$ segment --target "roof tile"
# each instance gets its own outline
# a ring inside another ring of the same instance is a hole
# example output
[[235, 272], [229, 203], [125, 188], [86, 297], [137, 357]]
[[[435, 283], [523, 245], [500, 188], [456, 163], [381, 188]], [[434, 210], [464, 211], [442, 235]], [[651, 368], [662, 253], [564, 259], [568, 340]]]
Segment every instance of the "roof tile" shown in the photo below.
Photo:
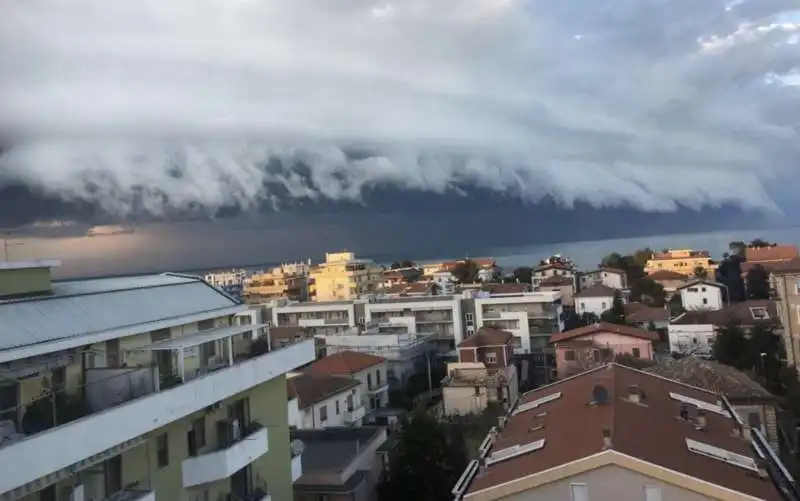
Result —
[[459, 348], [494, 346], [506, 345], [512, 340], [513, 336], [510, 332], [489, 327], [481, 327], [475, 334], [467, 338], [458, 345]]
[[602, 322], [555, 334], [550, 338], [550, 342], [553, 343], [571, 340], [576, 340], [582, 337], [600, 333], [611, 333], [653, 341], [657, 341], [659, 337], [658, 333], [629, 326]]
[[359, 386], [360, 382], [349, 377], [341, 376], [318, 374], [301, 374], [287, 379], [287, 393], [290, 398], [298, 398], [299, 408], [305, 408], [338, 394]]
[[305, 372], [311, 374], [353, 375], [379, 364], [386, 362], [384, 358], [369, 354], [352, 351], [343, 351], [321, 358], [310, 365]]

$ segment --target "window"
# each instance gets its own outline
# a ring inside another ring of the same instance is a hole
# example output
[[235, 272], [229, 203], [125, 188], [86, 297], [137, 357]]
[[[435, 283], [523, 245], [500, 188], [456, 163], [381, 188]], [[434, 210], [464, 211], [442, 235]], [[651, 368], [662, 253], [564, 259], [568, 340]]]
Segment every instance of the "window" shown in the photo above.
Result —
[[323, 405], [319, 410], [319, 418], [321, 422], [326, 422], [328, 418], [327, 411], [327, 405]]
[[339, 415], [340, 413], [340, 402], [341, 401], [337, 400], [335, 402], [335, 409], [336, 415]]
[[198, 322], [198, 330], [200, 331], [204, 331], [213, 329], [215, 324], [214, 319], [206, 319], [208, 320], [203, 320]]
[[661, 492], [659, 486], [644, 486], [645, 494], [645, 501], [661, 501]]
[[466, 313], [465, 315], [465, 319], [467, 323], [471, 323], [474, 322], [474, 314], [472, 313]]
[[376, 372], [376, 383], [379, 388], [381, 385], [381, 374], [380, 369], [377, 369]]
[[601, 308], [604, 312], [607, 308], [607, 304], [606, 302], [602, 302], [601, 304]]
[[573, 350], [566, 350], [564, 356], [566, 361], [575, 361], [576, 357], [575, 356], [575, 351]]
[[600, 354], [599, 350], [593, 350], [593, 357], [595, 362], [599, 362], [600, 360]]
[[206, 445], [205, 419], [202, 417], [193, 421], [190, 429], [187, 435], [187, 446], [189, 455], [193, 457], [198, 455], [200, 449]]
[[354, 409], [354, 399], [352, 394], [347, 396], [346, 401], [346, 407], [348, 412], [352, 412]]
[[157, 462], [159, 468], [163, 468], [169, 465], [169, 457], [168, 436], [166, 433], [156, 436]]
[[635, 348], [632, 349], [632, 353], [633, 357], [640, 358], [641, 356], [640, 349], [635, 347]]
[[580, 307], [581, 311], [585, 311], [586, 308], [585, 303], [586, 302], [580, 302]]
[[756, 429], [761, 430], [761, 418], [760, 413], [756, 412], [749, 412], [748, 415], [748, 425], [752, 428]]
[[707, 305], [708, 303], [708, 298], [703, 298], [702, 301], [704, 305]]
[[582, 483], [570, 483], [571, 497], [571, 501], [588, 501], [588, 489], [586, 484]]
[[371, 374], [367, 374], [367, 385], [369, 389], [372, 389], [373, 387], [372, 380], [372, 376]]
[[493, 364], [497, 363], [497, 354], [494, 352], [488, 352], [485, 357], [486, 363]]
[[694, 287], [691, 287], [686, 290], [689, 292], [694, 293], [698, 292], [698, 288]]

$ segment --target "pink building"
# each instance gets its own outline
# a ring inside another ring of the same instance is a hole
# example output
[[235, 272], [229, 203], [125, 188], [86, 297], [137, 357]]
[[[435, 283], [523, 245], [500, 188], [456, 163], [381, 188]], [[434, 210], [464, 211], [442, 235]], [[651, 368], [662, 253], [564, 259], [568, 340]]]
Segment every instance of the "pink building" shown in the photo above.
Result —
[[591, 368], [598, 364], [613, 361], [615, 356], [625, 354], [635, 357], [649, 360], [653, 359], [653, 343], [659, 339], [658, 333], [628, 326], [606, 323], [599, 323], [556, 334], [551, 337], [550, 341], [555, 347], [558, 377], [563, 378]]

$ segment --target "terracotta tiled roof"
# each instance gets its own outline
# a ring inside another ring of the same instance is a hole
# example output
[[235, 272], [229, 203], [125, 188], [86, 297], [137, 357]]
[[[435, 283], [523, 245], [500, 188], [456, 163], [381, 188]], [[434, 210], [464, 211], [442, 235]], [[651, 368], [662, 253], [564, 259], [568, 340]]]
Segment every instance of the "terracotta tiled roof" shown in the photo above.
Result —
[[573, 269], [570, 265], [560, 262], [555, 262], [549, 263], [537, 266], [534, 270], [536, 272], [550, 270], [550, 269], [565, 270], [571, 271]]
[[[520, 398], [521, 403], [529, 403], [545, 397], [557, 397], [532, 409], [511, 416], [492, 444], [489, 454], [516, 446], [522, 446], [544, 439], [543, 447], [488, 464], [484, 471], [473, 479], [466, 495], [504, 484], [503, 494], [508, 497], [513, 493], [512, 482], [519, 481], [520, 491], [525, 490], [524, 483], [534, 485], [537, 473], [548, 471], [548, 482], [554, 482], [560, 466], [572, 463], [572, 469], [563, 473], [565, 479], [574, 474], [579, 466], [576, 461], [605, 452], [609, 461], [619, 454], [645, 462], [641, 471], [646, 471], [646, 463], [677, 473], [674, 479], [689, 477], [762, 500], [777, 501], [783, 498], [770, 479], [760, 477], [755, 472], [710, 456], [688, 450], [687, 438], [750, 458], [755, 459], [749, 443], [733, 433], [737, 423], [729, 416], [710, 412], [705, 412], [706, 426], [700, 431], [695, 426], [696, 407], [689, 406], [689, 422], [680, 418], [681, 402], [671, 397], [671, 393], [691, 398], [717, 406], [718, 398], [716, 394], [633, 369], [614, 364], [609, 364], [527, 393]], [[604, 403], [593, 403], [596, 386], [602, 386], [608, 395]], [[627, 399], [632, 389], [641, 391], [645, 397], [638, 404]], [[637, 463], [628, 459], [627, 465], [634, 468]], [[688, 478], [680, 483], [689, 489]], [[604, 434], [608, 434], [610, 444], [605, 443]]]
[[[778, 274], [793, 274], [800, 273], [800, 258], [795, 258], [790, 260], [771, 264], [768, 269], [773, 273]], [[767, 268], [766, 263], [765, 264], [765, 268]]]
[[409, 294], [421, 295], [429, 292], [433, 284], [422, 282], [415, 282], [411, 283], [405, 283], [395, 284], [387, 288], [382, 290], [383, 293], [396, 295]]
[[[474, 262], [478, 268], [491, 268], [496, 266], [496, 261], [492, 258], [470, 258], [469, 260]], [[441, 264], [441, 268], [447, 271], [451, 271], [458, 267], [461, 264], [465, 262], [465, 260], [456, 260], [444, 262]]]
[[489, 327], [481, 327], [475, 334], [467, 338], [458, 345], [459, 348], [469, 348], [506, 345], [510, 343], [514, 336], [509, 332]]
[[574, 280], [570, 277], [565, 276], [561, 275], [553, 275], [543, 280], [538, 284], [541, 286], [552, 286], [556, 287], [561, 286], [570, 286], [574, 285]]
[[634, 303], [629, 303], [624, 305], [625, 315], [626, 321], [633, 323], [660, 322], [666, 322], [669, 318], [669, 312], [664, 308], [654, 307], [641, 303], [636, 302]]
[[308, 367], [305, 372], [311, 374], [353, 375], [374, 366], [385, 362], [384, 358], [369, 354], [352, 351], [341, 351], [317, 360]]
[[301, 374], [287, 379], [287, 393], [290, 398], [297, 398], [299, 407], [304, 408], [320, 402], [335, 395], [358, 387], [361, 382], [346, 376]]
[[800, 254], [796, 245], [775, 245], [777, 246], [755, 248], [753, 247], [747, 247], [745, 250], [745, 257], [748, 262], [761, 262], [782, 261], [786, 261], [800, 257]]
[[598, 284], [585, 289], [579, 292], [575, 297], [580, 298], [603, 297], [614, 297], [617, 291], [613, 288], [606, 286], [602, 284]]
[[646, 372], [654, 374], [717, 393], [723, 394], [732, 401], [753, 399], [760, 400], [777, 401], [776, 397], [770, 393], [745, 373], [734, 368], [720, 363], [690, 356], [675, 360], [670, 359], [651, 367], [644, 369]]
[[492, 294], [519, 294], [532, 291], [532, 287], [531, 284], [523, 283], [486, 283], [481, 286], [481, 290], [489, 292]]
[[[739, 324], [745, 326], [768, 325], [780, 325], [780, 320], [777, 314], [777, 308], [775, 302], [770, 300], [751, 300], [732, 304], [720, 310], [712, 311], [689, 311], [673, 320], [671, 324], [680, 325], [710, 325], [723, 326], [731, 324]], [[766, 309], [766, 316], [759, 315]]]
[[601, 333], [611, 333], [653, 341], [657, 341], [659, 337], [658, 333], [629, 326], [602, 322], [556, 334], [550, 337], [550, 342], [553, 343], [571, 340], [576, 340], [586, 336]]
[[658, 270], [648, 275], [648, 279], [649, 278], [654, 281], [682, 280], [687, 281], [689, 280], [688, 276], [673, 271], [667, 270]]

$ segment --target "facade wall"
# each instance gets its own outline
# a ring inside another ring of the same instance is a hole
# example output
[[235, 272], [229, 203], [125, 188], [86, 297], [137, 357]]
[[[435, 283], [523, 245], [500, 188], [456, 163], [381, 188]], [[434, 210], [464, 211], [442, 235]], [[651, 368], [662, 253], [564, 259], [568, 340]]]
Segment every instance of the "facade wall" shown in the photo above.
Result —
[[712, 348], [716, 332], [714, 326], [709, 324], [697, 325], [683, 325], [669, 324], [668, 329], [669, 343], [671, 352], [681, 353], [698, 352], [709, 352]]
[[783, 340], [787, 358], [787, 363], [796, 367], [800, 366], [800, 273], [794, 274], [773, 275], [776, 291], [778, 298], [777, 307], [780, 320], [783, 327]]
[[612, 308], [614, 298], [613, 296], [603, 297], [581, 297], [579, 296], [575, 298], [575, 307], [577, 315], [582, 315], [585, 313], [591, 313], [598, 316], [598, 318], [606, 311]]
[[720, 287], [701, 283], [680, 289], [681, 300], [683, 308], [687, 310], [719, 310], [724, 308], [722, 290]]
[[[297, 415], [292, 417], [293, 412], [290, 409], [290, 425], [302, 429], [323, 429], [329, 427], [340, 427], [354, 425], [347, 420], [348, 404], [348, 397], [351, 397], [354, 409], [361, 407], [364, 403], [360, 389], [355, 388], [332, 396], [322, 401], [298, 410]], [[289, 404], [297, 407], [297, 399], [292, 399]], [[361, 425], [360, 419], [355, 425]], [[323, 413], [327, 419], [322, 420]]]

